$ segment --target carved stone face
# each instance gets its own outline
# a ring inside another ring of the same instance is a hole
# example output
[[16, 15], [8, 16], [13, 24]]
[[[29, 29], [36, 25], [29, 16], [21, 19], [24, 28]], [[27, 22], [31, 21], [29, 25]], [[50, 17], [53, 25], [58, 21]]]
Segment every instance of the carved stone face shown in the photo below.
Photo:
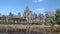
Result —
[[32, 14], [32, 13], [29, 9], [27, 5], [26, 8], [24, 12], [24, 16], [26, 17], [30, 17]]

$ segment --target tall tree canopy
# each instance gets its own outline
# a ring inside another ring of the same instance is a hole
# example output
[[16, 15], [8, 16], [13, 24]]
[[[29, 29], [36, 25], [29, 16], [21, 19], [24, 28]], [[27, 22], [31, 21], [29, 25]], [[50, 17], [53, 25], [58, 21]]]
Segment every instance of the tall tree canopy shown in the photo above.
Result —
[[46, 14], [45, 17], [46, 15], [46, 20], [48, 23], [53, 25], [55, 22], [55, 13], [53, 11], [49, 10], [47, 12], [46, 10]]
[[48, 11], [47, 9], [45, 17], [46, 16], [47, 18], [51, 17], [55, 17], [55, 13], [53, 11], [49, 10]]
[[56, 12], [56, 21], [59, 25], [60, 23], [60, 9], [57, 9]]

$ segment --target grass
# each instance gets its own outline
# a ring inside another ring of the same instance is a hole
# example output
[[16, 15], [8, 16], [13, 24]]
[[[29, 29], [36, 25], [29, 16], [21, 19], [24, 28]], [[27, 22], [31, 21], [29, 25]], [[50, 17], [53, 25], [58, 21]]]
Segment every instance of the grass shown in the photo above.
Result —
[[30, 25], [26, 24], [28, 25], [18, 24], [0, 24], [0, 27], [17, 27], [15, 26], [24, 27], [35, 27], [40, 28], [49, 27], [51, 26], [43, 25]]
[[34, 27], [42, 28], [46, 27], [50, 27], [51, 26], [43, 25], [31, 25]]

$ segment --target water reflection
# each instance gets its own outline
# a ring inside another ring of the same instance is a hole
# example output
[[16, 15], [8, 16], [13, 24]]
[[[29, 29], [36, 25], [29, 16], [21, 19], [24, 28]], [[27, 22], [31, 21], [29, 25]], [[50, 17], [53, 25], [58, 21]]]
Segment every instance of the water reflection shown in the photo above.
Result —
[[13, 29], [9, 28], [11, 29], [3, 28], [1, 29], [0, 30], [0, 34], [48, 34], [46, 29], [42, 29], [36, 28], [32, 28], [20, 29], [15, 29], [11, 28]]
[[0, 30], [0, 34], [40, 34], [38, 32], [34, 31], [22, 30], [18, 30], [20, 31], [6, 31], [8, 32], [4, 31], [5, 32], [1, 31]]

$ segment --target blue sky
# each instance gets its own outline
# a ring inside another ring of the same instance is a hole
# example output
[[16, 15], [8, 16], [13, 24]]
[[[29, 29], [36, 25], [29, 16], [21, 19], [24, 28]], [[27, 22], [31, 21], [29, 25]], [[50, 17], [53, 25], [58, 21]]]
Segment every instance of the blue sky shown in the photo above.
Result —
[[19, 11], [20, 12], [22, 13], [20, 14], [23, 14], [26, 7], [28, 5], [30, 10], [34, 13], [34, 12], [38, 14], [40, 13], [45, 14], [46, 10], [53, 10], [51, 11], [55, 12], [57, 8], [60, 8], [60, 0], [0, 0], [0, 13], [6, 15], [10, 13], [8, 12], [11, 12], [17, 15]]

